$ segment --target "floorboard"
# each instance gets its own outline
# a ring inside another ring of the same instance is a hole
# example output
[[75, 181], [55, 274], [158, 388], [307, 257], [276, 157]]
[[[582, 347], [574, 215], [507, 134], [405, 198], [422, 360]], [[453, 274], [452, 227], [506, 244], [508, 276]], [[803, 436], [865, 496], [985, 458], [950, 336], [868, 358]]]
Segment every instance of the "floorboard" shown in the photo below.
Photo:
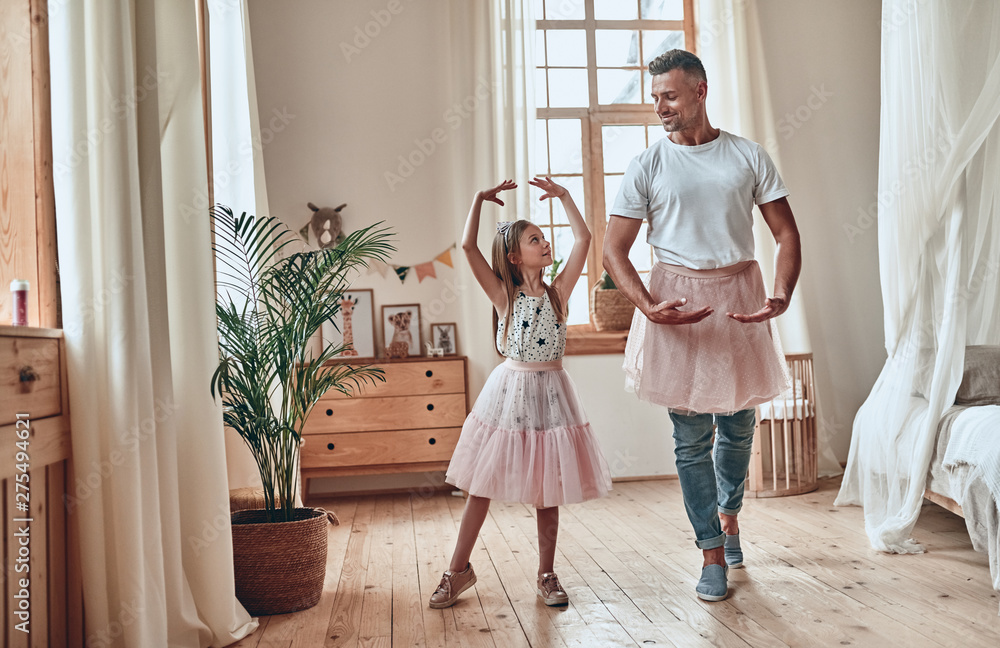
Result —
[[343, 524], [331, 528], [326, 584], [320, 603], [309, 611], [261, 618], [259, 630], [235, 645], [240, 648], [295, 647], [549, 648], [667, 646], [779, 647], [820, 646], [996, 647], [1000, 642], [997, 593], [992, 590], [987, 557], [973, 550], [963, 519], [935, 505], [926, 505], [912, 535], [928, 550], [922, 555], [887, 555], [870, 550], [860, 508], [832, 506], [840, 482], [825, 479], [817, 492], [793, 497], [747, 500], [739, 519], [747, 567], [729, 572], [731, 594], [725, 602], [705, 603], [693, 594], [702, 563], [675, 479], [617, 483], [608, 498], [561, 508], [556, 568], [572, 602], [566, 607], [546, 607], [536, 597], [537, 549], [535, 509], [525, 504], [493, 502], [471, 559], [479, 580], [451, 609], [431, 610], [426, 603], [450, 560], [465, 501], [448, 493], [371, 495], [328, 499], [319, 504], [337, 513]]

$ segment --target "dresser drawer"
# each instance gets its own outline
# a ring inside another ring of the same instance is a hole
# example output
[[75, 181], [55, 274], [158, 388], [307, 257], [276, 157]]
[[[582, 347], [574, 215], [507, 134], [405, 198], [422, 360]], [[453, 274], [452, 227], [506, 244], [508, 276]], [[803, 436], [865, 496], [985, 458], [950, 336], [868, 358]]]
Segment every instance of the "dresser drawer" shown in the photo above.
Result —
[[[384, 371], [385, 382], [377, 381], [375, 385], [367, 384], [363, 385], [354, 397], [376, 397], [425, 394], [464, 393], [466, 388], [464, 361], [460, 360], [441, 360], [422, 362], [405, 362], [374, 365]], [[323, 396], [324, 400], [345, 400], [350, 398], [338, 392], [332, 391]]]
[[303, 434], [314, 434], [450, 427], [463, 425], [466, 415], [466, 398], [464, 393], [454, 394], [376, 398], [357, 398], [334, 401], [320, 401], [313, 410], [303, 430]]
[[[0, 426], [14, 423], [17, 413], [27, 413], [32, 420], [61, 414], [60, 348], [58, 339], [26, 337], [0, 337]], [[32, 376], [34, 380], [21, 380]]]
[[461, 427], [419, 430], [400, 430], [376, 432], [310, 435], [306, 438], [301, 450], [301, 465], [303, 469], [326, 468], [445, 461], [450, 459], [461, 432]]

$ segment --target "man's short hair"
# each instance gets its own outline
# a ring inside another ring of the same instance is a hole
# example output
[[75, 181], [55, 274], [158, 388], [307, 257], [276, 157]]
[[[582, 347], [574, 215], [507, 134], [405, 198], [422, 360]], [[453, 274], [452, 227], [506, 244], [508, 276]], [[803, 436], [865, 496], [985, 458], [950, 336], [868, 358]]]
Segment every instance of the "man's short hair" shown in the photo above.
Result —
[[680, 69], [697, 80], [707, 82], [707, 76], [703, 65], [700, 59], [692, 53], [681, 49], [672, 49], [658, 56], [649, 63], [648, 70], [651, 76], [667, 73], [675, 69]]

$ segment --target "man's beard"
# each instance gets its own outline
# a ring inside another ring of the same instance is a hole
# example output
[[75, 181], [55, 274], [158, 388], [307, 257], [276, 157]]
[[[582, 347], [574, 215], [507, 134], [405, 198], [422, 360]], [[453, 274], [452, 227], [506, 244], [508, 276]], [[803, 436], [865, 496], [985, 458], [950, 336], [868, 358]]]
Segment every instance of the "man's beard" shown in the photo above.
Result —
[[683, 130], [689, 125], [688, 122], [682, 121], [679, 115], [669, 122], [664, 122], [661, 118], [661, 123], [666, 132], [675, 132]]

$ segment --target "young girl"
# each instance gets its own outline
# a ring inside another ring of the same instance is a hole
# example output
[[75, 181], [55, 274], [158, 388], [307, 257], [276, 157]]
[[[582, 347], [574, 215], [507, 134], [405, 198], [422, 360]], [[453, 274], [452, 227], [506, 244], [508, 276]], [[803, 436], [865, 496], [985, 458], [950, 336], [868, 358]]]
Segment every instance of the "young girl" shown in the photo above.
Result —
[[462, 245], [476, 278], [493, 303], [496, 349], [508, 359], [493, 370], [465, 423], [445, 480], [469, 493], [453, 557], [429, 603], [431, 608], [446, 608], [477, 581], [469, 559], [492, 499], [521, 502], [536, 506], [539, 552], [537, 594], [548, 605], [566, 604], [569, 599], [553, 569], [558, 522], [558, 506], [603, 497], [611, 487], [609, 470], [588, 422], [575, 387], [560, 365], [565, 346], [567, 300], [583, 269], [591, 239], [590, 232], [567, 190], [549, 179], [536, 178], [529, 183], [545, 191], [540, 199], [560, 198], [576, 241], [563, 269], [550, 286], [543, 281], [546, 268], [552, 263], [551, 246], [538, 226], [524, 220], [498, 224], [492, 252], [492, 269], [476, 245], [482, 204], [485, 200], [504, 206], [497, 194], [517, 187], [512, 180], [476, 194], [466, 224]]

